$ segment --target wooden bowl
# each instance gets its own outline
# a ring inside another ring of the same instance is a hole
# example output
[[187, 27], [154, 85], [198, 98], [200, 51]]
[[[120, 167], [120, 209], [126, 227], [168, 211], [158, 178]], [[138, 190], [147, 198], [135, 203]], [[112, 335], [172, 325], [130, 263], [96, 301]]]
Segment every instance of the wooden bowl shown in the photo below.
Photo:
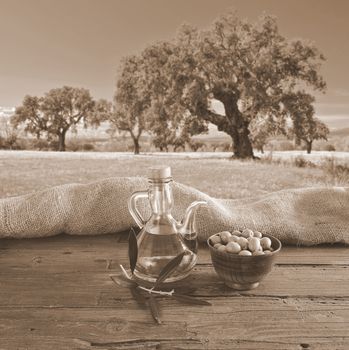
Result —
[[271, 270], [276, 256], [279, 252], [281, 248], [281, 242], [276, 238], [267, 234], [263, 234], [263, 237], [271, 238], [273, 251], [271, 254], [265, 255], [243, 256], [217, 250], [211, 243], [211, 238], [219, 234], [215, 234], [208, 239], [207, 242], [210, 250], [211, 258], [214, 268], [217, 273], [228, 287], [239, 290], [249, 290], [258, 287], [260, 282]]

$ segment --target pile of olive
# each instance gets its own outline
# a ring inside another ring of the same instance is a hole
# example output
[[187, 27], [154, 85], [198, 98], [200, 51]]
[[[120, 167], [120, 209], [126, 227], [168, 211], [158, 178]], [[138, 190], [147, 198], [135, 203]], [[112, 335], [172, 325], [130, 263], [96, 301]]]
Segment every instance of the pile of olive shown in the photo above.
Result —
[[272, 253], [273, 249], [271, 240], [267, 237], [263, 237], [262, 233], [258, 231], [253, 231], [250, 229], [245, 229], [241, 232], [237, 230], [231, 232], [227, 231], [223, 231], [211, 237], [210, 241], [213, 246], [220, 251], [223, 251], [228, 253], [242, 255], [242, 256], [261, 255], [267, 255]]

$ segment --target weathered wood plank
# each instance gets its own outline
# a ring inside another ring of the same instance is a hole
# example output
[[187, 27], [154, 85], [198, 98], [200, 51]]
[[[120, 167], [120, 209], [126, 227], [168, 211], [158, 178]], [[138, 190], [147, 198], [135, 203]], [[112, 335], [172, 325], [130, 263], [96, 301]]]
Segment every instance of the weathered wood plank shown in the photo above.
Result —
[[311, 349], [322, 350], [348, 350], [348, 343], [344, 340], [328, 339], [326, 343], [321, 339], [308, 339], [303, 343], [289, 343], [270, 341], [237, 340], [223, 339], [217, 341], [205, 340], [201, 343], [192, 340], [174, 339], [146, 340], [148, 339], [132, 339], [124, 341], [110, 342], [89, 342], [84, 340], [78, 339], [71, 340], [71, 339], [52, 337], [37, 337], [33, 335], [26, 337], [22, 337], [21, 341], [15, 342], [11, 339], [1, 339], [2, 345], [0, 345], [0, 350], [45, 350], [49, 349], [70, 350], [89, 350], [93, 349], [98, 350], [137, 350], [141, 349], [160, 350], [172, 349], [175, 350], [206, 350], [214, 349], [229, 350], [233, 349], [250, 350], [264, 350], [268, 349], [297, 350]]
[[[76, 270], [83, 269], [104, 271], [106, 269], [115, 268], [118, 264], [127, 262], [127, 244], [124, 240], [128, 234], [116, 234], [114, 235], [90, 236], [69, 236], [63, 235], [40, 239], [14, 240], [0, 240], [0, 271], [6, 266], [15, 268], [18, 267], [25, 267], [39, 269], [50, 269], [57, 272], [71, 270], [73, 266]], [[286, 264], [297, 265], [349, 265], [349, 247], [336, 245], [334, 246], [327, 246], [305, 247], [300, 248], [292, 247], [283, 247], [277, 259], [276, 263], [281, 265]], [[199, 251], [199, 264], [210, 264], [211, 262], [209, 251], [201, 244]]]
[[61, 345], [55, 348], [99, 348], [104, 345], [108, 348], [124, 345], [130, 348], [136, 344], [141, 348], [153, 344], [162, 345], [163, 348], [176, 348], [176, 346], [201, 349], [208, 348], [231, 348], [241, 343], [241, 348], [260, 349], [264, 347], [275, 348], [300, 349], [300, 344], [307, 344], [311, 348], [318, 345], [342, 348], [349, 343], [349, 300], [323, 300], [311, 301], [307, 299], [284, 299], [259, 297], [251, 298], [239, 297], [235, 298], [211, 298], [213, 305], [205, 307], [199, 306], [192, 307], [178, 303], [174, 300], [162, 299], [160, 305], [162, 312], [162, 325], [156, 325], [152, 320], [149, 311], [139, 309], [133, 301], [125, 301], [123, 308], [53, 308], [0, 308], [0, 332], [1, 346], [7, 345], [6, 350], [22, 345], [22, 340], [27, 339], [33, 349], [47, 349], [48, 344]]
[[28, 250], [22, 249], [8, 249], [0, 251], [0, 272], [10, 271], [10, 269], [14, 271], [24, 269], [31, 271], [43, 271], [55, 273], [63, 272], [84, 271], [106, 271], [118, 268], [119, 264], [128, 264], [128, 259], [126, 246], [124, 244], [120, 246], [115, 245], [109, 249], [97, 247], [89, 248], [74, 248], [69, 246], [62, 250], [52, 249], [32, 249]]
[[104, 271], [118, 267], [120, 263], [124, 264], [128, 262], [127, 251], [127, 242], [119, 243], [120, 235], [84, 236], [73, 236], [61, 235], [58, 236], [39, 239], [13, 240], [13, 239], [0, 240], [0, 272], [10, 268], [14, 270], [28, 268], [26, 269], [36, 271], [43, 270], [50, 272], [79, 271], [83, 270], [88, 271]]
[[[63, 306], [67, 307], [115, 305], [128, 295], [128, 291], [115, 285], [109, 277], [109, 272], [102, 272], [86, 271], [54, 273], [40, 270], [36, 271], [31, 271], [27, 269], [17, 269], [0, 273], [0, 306], [10, 305], [15, 306]], [[208, 296], [237, 295], [262, 295], [284, 297], [294, 296], [301, 297], [349, 297], [349, 268], [343, 266], [335, 268], [331, 267], [295, 266], [276, 266], [259, 287], [251, 291], [239, 292], [230, 289], [223, 284], [210, 266], [197, 266], [187, 280], [176, 284], [180, 286], [192, 286], [197, 288], [195, 295]]]
[[[70, 247], [62, 250], [50, 249], [45, 250], [41, 249], [36, 250], [10, 249], [0, 251], [0, 273], [3, 272], [26, 270], [30, 273], [37, 271], [44, 271], [52, 273], [68, 272], [89, 271], [101, 272], [106, 271], [115, 272], [119, 267], [119, 263], [128, 266], [127, 250], [125, 245], [119, 246], [115, 245], [114, 247], [101, 249], [97, 248], [91, 249], [73, 249]], [[304, 265], [329, 266], [338, 265], [349, 266], [349, 250], [344, 252], [340, 251], [339, 257], [336, 256], [337, 249], [326, 248], [326, 250], [322, 249], [321, 254], [318, 250], [293, 252], [292, 248], [279, 254], [281, 255], [276, 259], [276, 265]], [[200, 248], [198, 265], [211, 265], [211, 261], [209, 257], [209, 250]], [[345, 252], [348, 256], [343, 256]]]
[[124, 232], [125, 233], [119, 233], [102, 235], [88, 236], [84, 235], [80, 236], [76, 235], [72, 236], [63, 234], [50, 237], [26, 239], [0, 239], [0, 251], [3, 249], [9, 249], [42, 250], [50, 249], [51, 250], [63, 250], [69, 248], [81, 250], [90, 248], [99, 250], [99, 248], [108, 249], [120, 242], [124, 244], [127, 242], [128, 233]]
[[192, 284], [197, 287], [197, 294], [204, 295], [230, 295], [234, 293], [245, 295], [262, 295], [286, 297], [290, 296], [313, 297], [318, 297], [322, 296], [329, 297], [349, 297], [349, 268], [346, 266], [329, 267], [325, 266], [306, 266], [280, 265], [274, 267], [270, 274], [262, 281], [259, 287], [253, 290], [244, 292], [235, 292], [225, 286], [210, 266], [205, 267], [199, 266], [195, 268], [190, 280]]
[[168, 349], [298, 349], [349, 349], [349, 247], [327, 246], [304, 248], [284, 247], [273, 270], [256, 290], [245, 292], [238, 292], [225, 287], [210, 265], [209, 251], [200, 247], [199, 262], [188, 280], [178, 285], [190, 285], [198, 289], [192, 294], [211, 301], [212, 307], [190, 306], [166, 299], [160, 299], [163, 323], [160, 327], [154, 324], [148, 310], [140, 308], [127, 289], [116, 286], [109, 278], [109, 274], [119, 273], [118, 263], [127, 264], [126, 235], [115, 235], [72, 237], [63, 235], [44, 239], [20, 240], [0, 240], [0, 350], [25, 349]]

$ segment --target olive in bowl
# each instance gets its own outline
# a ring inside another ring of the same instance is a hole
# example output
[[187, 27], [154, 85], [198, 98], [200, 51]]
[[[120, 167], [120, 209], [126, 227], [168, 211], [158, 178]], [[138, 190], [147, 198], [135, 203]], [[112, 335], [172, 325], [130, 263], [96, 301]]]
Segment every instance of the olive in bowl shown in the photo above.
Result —
[[281, 242], [276, 238], [270, 235], [246, 229], [241, 232], [237, 231], [231, 232], [225, 231], [212, 235], [207, 241], [209, 248], [214, 269], [228, 287], [239, 290], [248, 290], [258, 287], [260, 282], [272, 269], [276, 255], [278, 254], [281, 248]]

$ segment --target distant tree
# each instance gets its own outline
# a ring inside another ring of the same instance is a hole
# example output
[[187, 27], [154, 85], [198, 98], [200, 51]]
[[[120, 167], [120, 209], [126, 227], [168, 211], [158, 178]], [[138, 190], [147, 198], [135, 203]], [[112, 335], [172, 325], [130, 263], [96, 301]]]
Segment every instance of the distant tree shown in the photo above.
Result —
[[262, 153], [264, 153], [264, 148], [267, 143], [271, 137], [279, 135], [286, 135], [287, 131], [286, 124], [286, 119], [279, 117], [275, 117], [270, 115], [266, 118], [261, 117], [257, 118], [254, 118], [251, 122], [249, 126], [250, 134], [250, 139], [254, 148], [255, 148]]
[[189, 145], [190, 149], [195, 152], [196, 152], [200, 149], [204, 147], [206, 145], [203, 142], [190, 140]]
[[99, 127], [102, 122], [109, 121], [111, 117], [112, 113], [112, 104], [111, 102], [106, 100], [107, 99], [100, 99], [96, 101], [95, 100], [93, 111], [89, 114], [86, 125], [84, 126], [90, 126]]
[[262, 153], [264, 153], [264, 148], [270, 136], [270, 131], [268, 125], [264, 124], [265, 123], [258, 124], [254, 123], [253, 125], [251, 122], [250, 129], [250, 137], [252, 144], [252, 146]]
[[43, 99], [41, 107], [46, 121], [46, 130], [48, 134], [58, 137], [59, 144], [58, 149], [60, 151], [65, 151], [65, 140], [67, 131], [73, 126], [77, 125], [82, 120], [86, 126], [88, 118], [93, 112], [95, 103], [88, 90], [81, 88], [74, 88], [65, 86], [62, 88], [58, 88], [50, 90]]
[[34, 134], [39, 139], [44, 133], [50, 141], [55, 136], [58, 140], [58, 151], [65, 151], [65, 140], [67, 131], [82, 121], [86, 127], [89, 123], [98, 124], [102, 118], [106, 118], [105, 115], [110, 107], [106, 101], [102, 100], [95, 102], [87, 89], [64, 86], [64, 87], [50, 90], [44, 97], [28, 96], [25, 97], [21, 106], [17, 107], [14, 115], [11, 119], [12, 124], [17, 127], [20, 123], [25, 125], [24, 131]]
[[[325, 82], [319, 74], [320, 63], [325, 59], [314, 46], [300, 40], [289, 41], [279, 33], [275, 18], [268, 16], [262, 16], [257, 23], [253, 24], [240, 20], [233, 12], [220, 17], [209, 29], [201, 32], [191, 26], [182, 26], [175, 40], [151, 45], [144, 50], [140, 56], [143, 61], [142, 66], [145, 84], [147, 88], [147, 96], [161, 105], [161, 112], [152, 117], [165, 120], [167, 125], [175, 128], [191, 116], [195, 116], [196, 128], [191, 128], [193, 119], [186, 124], [190, 135], [207, 130], [208, 122], [213, 123], [232, 138], [234, 155], [240, 158], [254, 157], [249, 133], [250, 123], [256, 118], [284, 118], [288, 112], [284, 102], [285, 96], [296, 93], [305, 85], [316, 90], [324, 90]], [[224, 103], [225, 115], [216, 113], [210, 103], [213, 97]], [[165, 128], [157, 130], [158, 135]]]
[[24, 131], [31, 134], [35, 135], [39, 139], [43, 133], [47, 131], [47, 121], [43, 114], [41, 107], [43, 99], [42, 97], [30, 96], [25, 96], [21, 106], [17, 107], [14, 114], [11, 118], [11, 122], [14, 127], [18, 127], [20, 124], [24, 124]]
[[300, 91], [296, 93], [287, 95], [284, 100], [285, 105], [293, 122], [293, 126], [289, 129], [289, 136], [293, 137], [298, 145], [302, 140], [306, 145], [307, 154], [311, 154], [312, 146], [314, 140], [322, 139], [326, 140], [329, 133], [328, 127], [322, 122], [318, 118], [314, 117], [315, 110], [312, 104], [314, 101], [314, 97], [304, 91]]
[[168, 152], [169, 150], [169, 146], [174, 144], [175, 136], [175, 131], [171, 130], [170, 128], [166, 127], [161, 123], [157, 123], [152, 125], [152, 131], [154, 135], [153, 134], [152, 140], [152, 144], [162, 152], [164, 151]]
[[123, 58], [117, 76], [117, 83], [116, 92], [114, 97], [115, 105], [115, 110], [110, 119], [112, 126], [117, 129], [129, 133], [134, 143], [134, 154], [140, 154], [140, 145], [139, 141], [142, 134], [146, 129], [146, 121], [150, 106], [150, 102], [144, 79], [142, 75], [142, 59], [134, 55]]
[[148, 127], [152, 134], [153, 135], [152, 140], [153, 145], [161, 151], [165, 151], [168, 152], [170, 146], [179, 145], [179, 143], [185, 143], [185, 140], [181, 139], [178, 135], [177, 127], [173, 125], [171, 119], [167, 117], [166, 112], [162, 105], [159, 101], [153, 101], [151, 108], [151, 118], [148, 122]]
[[12, 126], [9, 119], [7, 118], [0, 118], [0, 148], [11, 149], [15, 149], [19, 146], [17, 145], [18, 139], [18, 130]]
[[297, 138], [303, 141], [306, 145], [306, 150], [309, 155], [312, 150], [312, 145], [314, 140], [318, 140], [322, 139], [327, 141], [328, 133], [329, 135], [329, 130], [325, 123], [321, 122], [318, 118], [305, 116], [305, 117], [301, 119], [300, 124], [301, 122], [301, 131], [297, 133]]

